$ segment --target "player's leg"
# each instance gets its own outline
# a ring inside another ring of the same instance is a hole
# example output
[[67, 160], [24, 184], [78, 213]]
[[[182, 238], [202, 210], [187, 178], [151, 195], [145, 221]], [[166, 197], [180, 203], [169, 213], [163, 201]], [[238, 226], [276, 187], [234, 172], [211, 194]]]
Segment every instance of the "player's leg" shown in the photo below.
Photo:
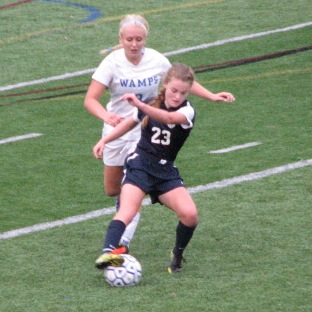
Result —
[[109, 225], [108, 228], [103, 248], [103, 253], [96, 261], [96, 268], [102, 269], [109, 265], [117, 266], [123, 264], [123, 259], [120, 255], [119, 243], [127, 225], [131, 222], [136, 214], [139, 210], [141, 206], [142, 200], [144, 199], [145, 193], [139, 188], [133, 185], [129, 184], [125, 184], [122, 188], [120, 199], [120, 207], [118, 211]]
[[[116, 211], [119, 211], [120, 201], [119, 195], [121, 190], [121, 182], [124, 175], [123, 168], [125, 167], [121, 166], [104, 166], [104, 187], [105, 193], [109, 196], [116, 196]], [[130, 243], [133, 237], [140, 219], [140, 212], [138, 212], [133, 219], [126, 228], [119, 242], [121, 246], [122, 253], [127, 253], [129, 248]]]
[[187, 226], [192, 227], [196, 226], [198, 222], [198, 214], [196, 206], [191, 196], [188, 192], [185, 187], [177, 187], [159, 196], [160, 202], [175, 212], [181, 222]]
[[120, 205], [119, 209], [110, 223], [106, 237], [103, 250], [105, 252], [110, 252], [118, 248], [120, 239], [124, 231], [126, 226], [131, 222], [138, 211], [144, 198], [145, 194], [140, 188], [131, 184], [125, 184], [122, 188], [120, 196]]
[[[119, 197], [121, 186], [121, 182], [124, 175], [123, 168], [125, 167], [121, 166], [104, 166], [104, 187], [105, 193], [109, 196], [116, 196], [116, 211], [118, 211], [120, 203], [120, 199]], [[125, 246], [128, 250], [131, 241], [138, 225], [140, 218], [140, 213], [139, 210], [133, 219], [126, 228], [119, 242], [121, 246]], [[127, 253], [126, 251], [123, 253]]]
[[[119, 207], [120, 200], [119, 196], [121, 188], [121, 182], [123, 178], [124, 174], [124, 162], [129, 152], [133, 150], [136, 145], [136, 141], [129, 141], [117, 140], [106, 146], [103, 160], [105, 164], [104, 171], [104, 187], [105, 193], [109, 196], [116, 196], [116, 211], [118, 211]], [[121, 248], [128, 250], [131, 241], [133, 237], [140, 219], [140, 212], [138, 212], [133, 219], [126, 228], [124, 233], [121, 238], [120, 241]]]
[[174, 248], [173, 248], [171, 261], [169, 265], [168, 270], [170, 273], [175, 272], [180, 272], [182, 268], [183, 253], [188, 244], [192, 237], [198, 222], [198, 215], [196, 207], [194, 202], [190, 195], [184, 187], [178, 187], [160, 196], [159, 195], [159, 200], [165, 205], [176, 213], [179, 219], [179, 222], [176, 229], [176, 239]]
[[109, 166], [105, 165], [104, 168], [104, 189], [105, 193], [109, 196], [119, 196], [121, 189], [121, 182], [124, 174], [123, 171], [123, 166]]

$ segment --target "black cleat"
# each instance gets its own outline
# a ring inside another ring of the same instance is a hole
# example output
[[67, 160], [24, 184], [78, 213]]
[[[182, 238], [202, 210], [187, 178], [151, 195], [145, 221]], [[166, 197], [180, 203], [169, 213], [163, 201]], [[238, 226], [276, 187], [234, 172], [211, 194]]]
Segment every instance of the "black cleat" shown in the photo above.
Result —
[[179, 256], [174, 254], [175, 253], [171, 252], [171, 262], [169, 263], [168, 270], [169, 273], [177, 273], [182, 271], [182, 267], [181, 263], [182, 261], [186, 262], [182, 255]]

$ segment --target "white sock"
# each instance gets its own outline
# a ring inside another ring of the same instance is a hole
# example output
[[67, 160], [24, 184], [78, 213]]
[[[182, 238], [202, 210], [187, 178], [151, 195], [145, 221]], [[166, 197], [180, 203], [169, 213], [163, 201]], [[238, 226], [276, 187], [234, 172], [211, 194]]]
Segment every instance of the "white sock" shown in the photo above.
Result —
[[129, 246], [130, 243], [136, 230], [137, 226], [139, 222], [140, 216], [140, 212], [139, 213], [138, 211], [132, 220], [128, 225], [125, 230], [120, 240], [120, 244], [123, 245], [130, 247]]

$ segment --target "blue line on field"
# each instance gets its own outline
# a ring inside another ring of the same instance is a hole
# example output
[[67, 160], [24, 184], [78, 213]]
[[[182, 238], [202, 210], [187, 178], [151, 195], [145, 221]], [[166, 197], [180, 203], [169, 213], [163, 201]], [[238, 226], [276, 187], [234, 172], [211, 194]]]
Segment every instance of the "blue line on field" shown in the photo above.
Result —
[[34, 0], [37, 1], [43, 1], [56, 4], [59, 4], [81, 8], [88, 11], [89, 12], [89, 16], [86, 18], [77, 22], [78, 24], [82, 24], [94, 21], [95, 20], [100, 18], [102, 14], [100, 10], [92, 6], [85, 5], [76, 3], [63, 1], [55, 0]]

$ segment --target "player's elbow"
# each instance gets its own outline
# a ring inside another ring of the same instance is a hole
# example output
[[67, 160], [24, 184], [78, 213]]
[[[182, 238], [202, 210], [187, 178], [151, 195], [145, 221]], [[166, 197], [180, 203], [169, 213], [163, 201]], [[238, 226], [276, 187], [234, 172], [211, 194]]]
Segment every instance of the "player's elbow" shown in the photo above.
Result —
[[167, 124], [184, 124], [188, 122], [186, 119], [186, 118], [183, 114], [177, 113], [170, 113], [166, 116], [168, 117], [166, 121], [164, 122]]
[[92, 101], [89, 99], [91, 98], [85, 97], [84, 103], [84, 107], [86, 110], [90, 112], [92, 104], [91, 105]]

